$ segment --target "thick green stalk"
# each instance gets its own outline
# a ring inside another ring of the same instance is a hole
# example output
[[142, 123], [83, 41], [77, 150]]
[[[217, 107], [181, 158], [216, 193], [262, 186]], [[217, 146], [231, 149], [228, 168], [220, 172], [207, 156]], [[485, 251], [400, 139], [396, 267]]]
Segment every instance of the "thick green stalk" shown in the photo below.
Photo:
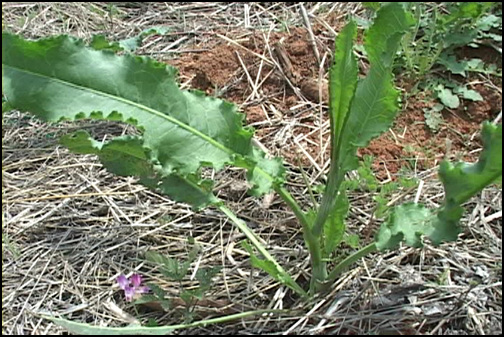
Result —
[[337, 181], [333, 183], [334, 180], [337, 180], [336, 174], [331, 174], [330, 172], [327, 188], [325, 192], [314, 223], [313, 228], [306, 230], [305, 239], [310, 249], [310, 243], [314, 246], [313, 250], [316, 251], [316, 255], [310, 250], [313, 273], [310, 288], [311, 291], [317, 292], [322, 289], [323, 285], [327, 280], [327, 269], [326, 262], [322, 260], [321, 245], [322, 239], [322, 231], [323, 225], [329, 215], [332, 208], [334, 208], [337, 192], [341, 183]]
[[320, 243], [319, 239], [315, 236], [313, 234], [305, 214], [299, 205], [289, 192], [284, 187], [280, 187], [275, 188], [276, 191], [293, 211], [303, 227], [303, 233], [306, 244], [310, 254], [310, 258], [312, 269], [312, 277], [310, 285], [310, 293], [315, 292], [324, 281], [327, 275], [326, 264], [322, 259]]
[[300, 222], [302, 224], [303, 228], [308, 227], [308, 221], [305, 214], [297, 202], [294, 198], [284, 187], [279, 186], [275, 188], [275, 190], [282, 198], [288, 205], [292, 210]]

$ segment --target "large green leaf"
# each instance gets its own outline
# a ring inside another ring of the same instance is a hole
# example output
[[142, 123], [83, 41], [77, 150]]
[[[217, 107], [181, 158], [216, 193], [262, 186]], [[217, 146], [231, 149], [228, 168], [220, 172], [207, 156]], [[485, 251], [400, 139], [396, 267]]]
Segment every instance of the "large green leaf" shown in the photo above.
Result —
[[454, 164], [444, 160], [440, 165], [439, 176], [444, 186], [445, 192], [445, 198], [444, 203], [433, 225], [434, 229], [429, 236], [433, 243], [437, 245], [444, 241], [451, 241], [455, 240], [460, 232], [459, 221], [462, 216], [464, 210], [461, 206], [485, 187], [502, 179], [502, 124], [498, 125], [491, 124], [490, 122], [484, 122], [481, 133], [483, 149], [477, 162], [473, 163], [458, 162]]
[[[405, 12], [401, 4], [397, 3], [392, 3], [381, 8], [375, 21], [365, 35], [365, 46], [370, 64], [370, 69], [367, 77], [358, 84], [347, 122], [344, 128], [345, 132], [343, 136], [344, 146], [350, 149], [353, 156], [356, 149], [351, 147], [362, 147], [367, 146], [370, 140], [378, 136], [390, 127], [398, 111], [398, 92], [393, 86], [393, 78], [392, 71], [393, 61], [403, 35], [414, 23], [414, 19], [410, 14]], [[351, 165], [351, 169], [356, 167]]]
[[279, 187], [280, 192], [286, 193], [279, 185], [283, 183], [284, 167], [279, 159], [267, 159], [263, 152], [251, 145], [253, 130], [242, 126], [243, 115], [237, 113], [234, 104], [212, 97], [205, 97], [202, 92], [180, 90], [175, 80], [176, 70], [150, 59], [131, 55], [118, 56], [102, 41], [95, 41], [94, 45], [101, 50], [87, 48], [81, 40], [63, 36], [36, 41], [29, 41], [3, 32], [2, 41], [3, 85], [4, 93], [12, 107], [33, 113], [44, 120], [53, 122], [86, 118], [120, 121], [135, 125], [143, 135], [134, 137], [117, 137], [105, 142], [98, 142], [84, 132], [79, 132], [63, 137], [61, 142], [76, 153], [96, 154], [107, 169], [115, 174], [136, 176], [142, 184], [168, 195], [174, 199], [192, 204], [196, 209], [212, 204], [225, 212], [270, 263], [274, 265], [281, 280], [300, 294], [305, 294], [267, 251], [248, 227], [222, 204], [212, 193], [213, 183], [200, 177], [201, 168], [208, 167], [220, 169], [228, 163], [247, 169], [252, 188], [251, 193], [258, 195], [268, 192], [272, 187]]
[[236, 114], [232, 104], [199, 94], [180, 90], [175, 81], [176, 70], [147, 58], [142, 58], [129, 55], [118, 56], [110, 52], [86, 48], [81, 41], [64, 36], [31, 42], [3, 32], [2, 41], [2, 61], [4, 69], [4, 93], [13, 107], [30, 112], [47, 121], [88, 117], [120, 119], [136, 125], [144, 131], [144, 145], [152, 151], [152, 160], [159, 161], [168, 174], [177, 169], [181, 172], [193, 172], [203, 163], [211, 163], [218, 169], [231, 160], [230, 156], [236, 153], [247, 154], [250, 150], [250, 138], [252, 133], [241, 129], [241, 115]]
[[[129, 157], [136, 167], [154, 171], [158, 179], [154, 184], [159, 187], [170, 187], [161, 181], [168, 177], [170, 183], [177, 182], [169, 193], [174, 199], [190, 202], [192, 198], [179, 194], [188, 178], [192, 187], [204, 186], [204, 195], [209, 184], [201, 184], [198, 173], [201, 166], [210, 166], [220, 170], [225, 164], [239, 164], [255, 173], [249, 175], [255, 193], [264, 193], [270, 189], [274, 181], [281, 181], [281, 177], [272, 177], [270, 173], [283, 174], [281, 169], [266, 171], [256, 166], [258, 160], [262, 167], [269, 168], [271, 160], [264, 159], [251, 145], [252, 130], [242, 127], [243, 116], [237, 113], [234, 104], [195, 92], [180, 90], [175, 80], [176, 69], [146, 58], [129, 55], [119, 56], [108, 50], [87, 49], [81, 40], [63, 36], [36, 41], [27, 41], [17, 36], [3, 32], [2, 37], [3, 90], [11, 107], [24, 111], [29, 111], [44, 120], [56, 122], [65, 119], [90, 118], [123, 121], [134, 125], [142, 131], [142, 140], [135, 140], [132, 144], [123, 139], [119, 150], [116, 143], [106, 146], [105, 154], [96, 143], [91, 142], [83, 146], [93, 146], [94, 150], [89, 149], [90, 153], [98, 154], [114, 172], [123, 171], [142, 177], [144, 171], [138, 172], [133, 168], [111, 168], [114, 164], [105, 157]], [[65, 145], [76, 149], [85, 137], [81, 135], [66, 139]], [[203, 206], [211, 200], [200, 200], [196, 206]], [[136, 156], [145, 150], [143, 159]], [[276, 159], [275, 166], [282, 166]], [[139, 161], [148, 160], [148, 165]], [[118, 154], [112, 154], [113, 150], [118, 150]], [[139, 141], [144, 150], [140, 150]]]

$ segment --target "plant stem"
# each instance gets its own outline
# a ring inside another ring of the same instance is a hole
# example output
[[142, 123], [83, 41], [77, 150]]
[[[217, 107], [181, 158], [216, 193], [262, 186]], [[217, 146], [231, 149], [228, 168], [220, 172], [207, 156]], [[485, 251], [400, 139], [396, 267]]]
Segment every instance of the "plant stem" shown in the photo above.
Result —
[[284, 187], [278, 186], [274, 189], [287, 204], [292, 210], [296, 216], [303, 227], [308, 226], [308, 221], [305, 214], [297, 202], [293, 197]]
[[52, 316], [40, 315], [40, 317], [51, 321], [75, 334], [82, 335], [137, 335], [141, 334], [156, 335], [162, 335], [171, 334], [173, 330], [184, 329], [201, 326], [206, 327], [212, 324], [217, 324], [245, 318], [256, 315], [276, 313], [285, 313], [289, 310], [269, 309], [261, 310], [248, 311], [216, 318], [207, 319], [190, 323], [167, 326], [151, 327], [139, 326], [117, 327], [103, 327], [95, 326], [85, 323], [80, 323]]
[[[310, 254], [312, 270], [312, 278], [310, 288], [311, 292], [312, 292], [321, 285], [327, 276], [326, 265], [322, 260], [322, 256], [320, 244], [318, 238], [314, 236], [311, 230], [311, 227], [305, 214], [299, 204], [289, 192], [283, 187], [273, 183], [275, 190], [287, 204], [295, 214], [299, 222], [302, 224], [304, 239]], [[265, 177], [273, 181], [272, 177], [264, 171], [258, 167], [255, 169]]]
[[270, 262], [275, 266], [278, 275], [270, 275], [278, 279], [283, 280], [282, 284], [284, 284], [293, 290], [301, 296], [306, 297], [307, 293], [298, 285], [273, 257], [269, 253], [266, 249], [258, 239], [255, 233], [247, 226], [245, 222], [240, 219], [228, 208], [224, 204], [216, 205], [239, 229], [250, 241], [256, 248], [265, 259]]
[[303, 234], [305, 242], [309, 251], [312, 270], [312, 278], [310, 284], [310, 293], [317, 291], [324, 281], [327, 275], [326, 264], [322, 259], [321, 248], [317, 237], [313, 235], [311, 228], [305, 214], [290, 193], [284, 188], [279, 186], [275, 188], [276, 191], [293, 211], [303, 227]]
[[[313, 279], [311, 285], [311, 290], [317, 292], [322, 291], [326, 284], [328, 279], [327, 270], [327, 263], [322, 260], [322, 256], [320, 252], [320, 248], [323, 237], [323, 227], [331, 211], [334, 207], [340, 186], [345, 175], [340, 172], [339, 173], [333, 162], [329, 174], [327, 186], [322, 199], [311, 233], [319, 251], [319, 255], [317, 256], [318, 262], [313, 258], [314, 261], [313, 266]], [[315, 266], [319, 267], [316, 271]]]
[[344, 269], [348, 267], [352, 264], [356, 262], [363, 257], [377, 250], [376, 242], [374, 242], [362, 248], [346, 258], [337, 265], [335, 267], [330, 273], [327, 278], [328, 283], [334, 280], [342, 273]]

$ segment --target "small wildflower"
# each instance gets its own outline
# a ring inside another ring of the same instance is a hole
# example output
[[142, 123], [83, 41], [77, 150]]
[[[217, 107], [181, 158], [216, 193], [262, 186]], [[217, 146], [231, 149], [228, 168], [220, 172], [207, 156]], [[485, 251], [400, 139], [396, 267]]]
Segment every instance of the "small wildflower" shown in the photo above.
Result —
[[121, 274], [117, 279], [120, 288], [124, 291], [125, 297], [127, 301], [132, 301], [137, 294], [141, 294], [148, 293], [150, 289], [146, 286], [142, 286], [142, 279], [141, 275], [137, 274], [133, 274], [129, 280], [125, 275]]

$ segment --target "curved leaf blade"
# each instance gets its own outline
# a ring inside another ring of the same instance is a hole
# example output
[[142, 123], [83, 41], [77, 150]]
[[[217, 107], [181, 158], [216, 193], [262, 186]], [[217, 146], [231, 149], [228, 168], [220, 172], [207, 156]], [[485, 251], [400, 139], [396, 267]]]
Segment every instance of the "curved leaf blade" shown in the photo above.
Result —
[[[117, 56], [110, 50], [99, 50], [84, 47], [83, 41], [64, 36], [35, 41], [26, 41], [19, 37], [6, 33], [2, 34], [3, 88], [10, 104], [15, 108], [33, 113], [44, 120], [53, 122], [86, 118], [120, 121], [135, 125], [143, 132], [142, 145], [148, 152], [147, 156], [135, 159], [136, 166], [152, 166], [159, 178], [155, 181], [140, 180], [150, 187], [154, 185], [178, 201], [190, 202], [193, 198], [184, 196], [185, 187], [200, 196], [194, 207], [200, 208], [216, 200], [208, 195], [210, 184], [199, 179], [199, 169], [203, 166], [211, 166], [218, 170], [226, 164], [234, 164], [250, 171], [248, 177], [253, 187], [252, 193], [258, 195], [266, 192], [283, 182], [283, 167], [279, 159], [267, 160], [261, 151], [251, 146], [252, 129], [242, 127], [243, 116], [237, 112], [233, 104], [200, 93], [180, 90], [175, 80], [176, 70], [150, 59], [131, 55]], [[129, 171], [142, 178], [143, 174], [133, 169], [117, 167], [111, 171], [125, 176], [122, 171]], [[111, 146], [106, 153], [100, 151], [100, 159], [106, 161], [106, 168], [112, 168], [113, 162], [104, 158], [111, 153]]]
[[453, 164], [447, 161], [443, 161], [440, 166], [439, 176], [444, 185], [447, 201], [459, 205], [467, 201], [471, 197], [488, 185], [495, 181], [502, 176], [502, 124], [498, 125], [494, 125], [489, 122], [484, 122], [481, 135], [484, 149], [480, 155], [479, 160], [475, 163], [471, 164], [460, 162]]
[[332, 130], [331, 135], [331, 143], [333, 151], [338, 151], [341, 130], [346, 120], [347, 116], [355, 91], [357, 84], [358, 67], [356, 58], [353, 54], [353, 42], [357, 35], [357, 24], [351, 20], [343, 29], [339, 34], [335, 43], [335, 50], [334, 63], [330, 70], [329, 77], [329, 81], [331, 89], [329, 93], [330, 97], [329, 106], [331, 126]]
[[415, 22], [411, 13], [405, 11], [402, 3], [388, 3], [380, 8], [377, 14], [375, 21], [366, 34], [364, 43], [370, 64], [381, 64], [384, 68], [388, 68], [392, 67], [399, 43], [405, 33]]
[[[370, 140], [378, 136], [390, 127], [398, 110], [398, 92], [394, 87], [392, 69], [394, 59], [403, 35], [414, 22], [411, 14], [405, 12], [401, 4], [397, 3], [391, 3], [380, 8], [375, 21], [365, 35], [365, 46], [371, 66], [367, 77], [358, 84], [345, 129], [347, 132], [344, 136], [345, 145], [349, 147], [366, 147]], [[354, 154], [355, 148], [350, 151]]]
[[143, 130], [144, 146], [151, 150], [151, 159], [161, 164], [166, 173], [192, 173], [204, 164], [220, 169], [224, 164], [232, 162], [234, 154], [245, 155], [251, 152], [252, 131], [242, 128], [242, 118], [233, 104], [198, 93], [179, 90], [175, 80], [176, 70], [153, 60], [130, 55], [118, 56], [108, 51], [100, 51], [85, 47], [82, 41], [63, 36], [32, 42], [7, 33], [2, 33], [2, 60], [4, 71], [4, 92], [12, 105], [24, 111], [30, 111], [45, 121], [54, 121], [87, 117], [104, 119], [114, 117], [133, 124]]
[[349, 111], [354, 95], [357, 84], [358, 67], [356, 59], [353, 53], [353, 43], [357, 33], [357, 24], [352, 21], [345, 26], [336, 39], [335, 44], [335, 50], [334, 63], [330, 70], [329, 79], [330, 88], [329, 93], [330, 98], [329, 103], [329, 112], [331, 131], [330, 137], [331, 141], [331, 167], [328, 177], [328, 181], [318, 214], [313, 225], [313, 232], [315, 236], [320, 235], [327, 218], [335, 207], [336, 198], [339, 189], [338, 174], [341, 170], [338, 160], [340, 153], [343, 128], [348, 118]]

